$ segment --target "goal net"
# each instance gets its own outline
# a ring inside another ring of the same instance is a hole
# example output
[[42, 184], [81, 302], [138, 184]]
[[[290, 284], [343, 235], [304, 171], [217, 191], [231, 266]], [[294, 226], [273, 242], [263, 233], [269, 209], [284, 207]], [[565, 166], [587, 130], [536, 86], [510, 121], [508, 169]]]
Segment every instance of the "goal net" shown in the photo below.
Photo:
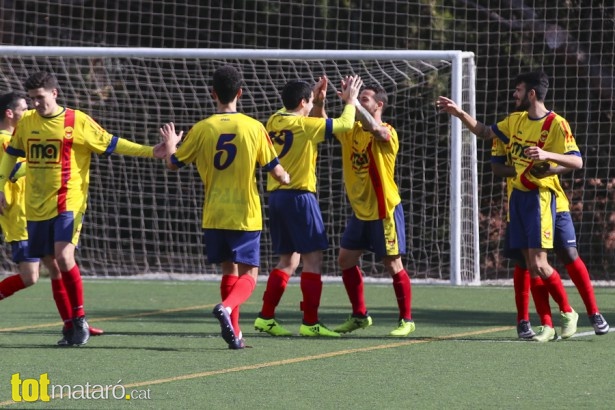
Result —
[[[437, 112], [433, 103], [438, 95], [451, 95], [466, 111], [474, 113], [474, 62], [472, 54], [458, 51], [373, 51], [185, 49], [21, 47], [0, 46], [0, 91], [21, 90], [23, 81], [33, 72], [44, 70], [56, 73], [60, 84], [59, 103], [88, 113], [111, 133], [142, 144], [155, 145], [159, 140], [158, 128], [171, 120], [179, 129], [187, 131], [191, 125], [216, 111], [208, 89], [213, 70], [224, 64], [231, 64], [239, 69], [245, 80], [244, 93], [239, 104], [239, 110], [263, 122], [282, 105], [279, 91], [288, 80], [301, 79], [313, 82], [325, 74], [330, 80], [327, 113], [333, 118], [343, 110], [335, 91], [343, 76], [359, 74], [366, 82], [378, 82], [388, 91], [390, 106], [382, 117], [398, 131], [400, 142], [396, 173], [406, 219], [407, 251], [403, 261], [412, 278], [466, 284], [479, 283], [477, 186], [475, 138], [462, 128], [460, 122]], [[201, 219], [203, 185], [195, 169], [190, 167], [177, 173], [167, 171], [161, 161], [115, 156], [108, 158], [93, 156], [89, 201], [77, 257], [84, 275], [109, 276], [156, 274], [217, 274], [216, 267], [207, 263], [202, 242]], [[331, 245], [324, 257], [323, 274], [333, 276], [341, 275], [335, 261], [341, 235], [350, 212], [343, 185], [339, 145], [335, 142], [321, 145], [318, 166], [318, 196]], [[262, 237], [261, 274], [267, 274], [276, 264], [267, 228], [267, 210], [263, 176], [258, 172], [257, 178], [262, 196], [265, 227]], [[362, 259], [362, 268], [367, 276], [382, 277], [384, 271], [370, 253]], [[5, 254], [3, 270], [11, 268]]]

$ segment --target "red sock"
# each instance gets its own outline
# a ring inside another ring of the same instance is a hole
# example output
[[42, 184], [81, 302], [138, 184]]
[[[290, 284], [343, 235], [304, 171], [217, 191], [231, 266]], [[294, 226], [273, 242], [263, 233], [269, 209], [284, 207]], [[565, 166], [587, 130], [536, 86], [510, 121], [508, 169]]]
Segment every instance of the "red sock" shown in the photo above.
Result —
[[254, 290], [256, 286], [255, 280], [248, 274], [242, 274], [238, 279], [231, 290], [231, 291], [227, 296], [222, 302], [223, 307], [228, 307], [234, 310], [243, 303], [248, 300]]
[[281, 299], [287, 285], [290, 276], [283, 271], [278, 269], [273, 269], [269, 275], [265, 291], [263, 295], [263, 305], [260, 314], [262, 318], [269, 319], [275, 317], [275, 310]]
[[570, 312], [573, 310], [569, 304], [567, 294], [563, 286], [559, 273], [554, 269], [553, 272], [548, 278], [543, 280], [546, 285], [550, 295], [552, 296], [554, 300], [558, 305], [561, 312]]
[[321, 298], [323, 285], [320, 274], [307, 272], [302, 272], [300, 279], [300, 287], [302, 292], [303, 298], [302, 302], [300, 304], [301, 309], [303, 312], [303, 323], [307, 325], [312, 325], [319, 322], [318, 314], [318, 310]]
[[[224, 300], [230, 293], [234, 285], [240, 277], [233, 275], [223, 275], [221, 281], [220, 288], [221, 298]], [[230, 315], [231, 321], [237, 337], [239, 335], [241, 331], [239, 325], [239, 313], [240, 309], [239, 306], [233, 310]]]
[[529, 321], [529, 311], [530, 277], [529, 270], [525, 268], [521, 268], [519, 265], [515, 265], [513, 280], [516, 307], [517, 309], [517, 323], [523, 320]]
[[353, 267], [343, 270], [342, 275], [343, 282], [352, 306], [352, 311], [354, 315], [365, 316], [367, 313], [364, 296], [364, 285], [361, 271], [358, 266], [353, 266]]
[[52, 279], [51, 282], [52, 292], [55, 303], [62, 320], [65, 326], [69, 328], [72, 327], [72, 307], [69, 299], [62, 279]]
[[25, 288], [26, 287], [23, 280], [19, 274], [15, 274], [6, 278], [0, 282], [0, 300], [4, 299], [10, 296], [16, 292]]
[[551, 308], [549, 302], [549, 293], [546, 285], [541, 277], [532, 277], [530, 280], [530, 288], [536, 309], [538, 315], [541, 323], [544, 326], [548, 326], [553, 327]]
[[567, 265], [566, 268], [570, 278], [578, 290], [581, 297], [585, 305], [588, 316], [599, 312], [594, 293], [594, 291], [587, 268], [585, 264], [579, 256], [576, 260]]
[[84, 301], [82, 281], [79, 268], [76, 263], [73, 268], [66, 272], [62, 271], [61, 273], [64, 284], [73, 310], [72, 315], [73, 318], [79, 317], [84, 315]]
[[410, 320], [412, 319], [411, 312], [411, 282], [406, 270], [404, 269], [394, 275], [393, 276], [393, 287], [396, 295], [399, 312], [399, 319], [405, 319]]

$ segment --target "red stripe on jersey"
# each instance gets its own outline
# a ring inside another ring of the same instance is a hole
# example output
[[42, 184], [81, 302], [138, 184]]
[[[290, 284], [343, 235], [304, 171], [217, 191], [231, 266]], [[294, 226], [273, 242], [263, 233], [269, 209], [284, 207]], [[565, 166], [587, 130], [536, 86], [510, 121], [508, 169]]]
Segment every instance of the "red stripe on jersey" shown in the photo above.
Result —
[[371, 182], [377, 197], [378, 213], [380, 219], [384, 219], [386, 215], [385, 196], [381, 178], [378, 170], [376, 164], [373, 154], [372, 149], [371, 150], [373, 141], [370, 141], [367, 147], [367, 151], [369, 158], [369, 164], [368, 168]]
[[[538, 143], [537, 141], [536, 146], [540, 148], [544, 147], [547, 138], [553, 121], [556, 116], [555, 112], [550, 112], [547, 116], [543, 124], [539, 138]], [[520, 176], [520, 181], [524, 186], [530, 190], [534, 190], [539, 187], [533, 182], [529, 180], [526, 174], [531, 170], [534, 164], [534, 159], [528, 165], [524, 171]]]
[[66, 198], [67, 199], [68, 184], [71, 174], [71, 157], [73, 138], [75, 119], [75, 111], [67, 108], [65, 112], [64, 127], [65, 134], [63, 139], [60, 162], [61, 162], [61, 185], [58, 192], [57, 208], [59, 213], [65, 212], [67, 208]]

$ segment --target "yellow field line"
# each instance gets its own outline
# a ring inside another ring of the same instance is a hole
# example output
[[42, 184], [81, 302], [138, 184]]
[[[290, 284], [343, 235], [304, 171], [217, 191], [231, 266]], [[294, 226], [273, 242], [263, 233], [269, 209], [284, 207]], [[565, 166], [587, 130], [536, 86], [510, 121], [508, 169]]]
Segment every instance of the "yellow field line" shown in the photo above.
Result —
[[[237, 372], [253, 370], [285, 365], [346, 355], [407, 346], [411, 345], [478, 335], [510, 330], [514, 328], [510, 326], [500, 327], [480, 330], [422, 339], [410, 339], [398, 342], [353, 349], [349, 349], [319, 354], [257, 364], [189, 374], [160, 379], [151, 380], [123, 385], [126, 389], [194, 379]], [[0, 406], [6, 406], [17, 403], [11, 400], [10, 401], [0, 402]], [[169, 311], [177, 311], [182, 309], [173, 309]], [[189, 310], [192, 308], [183, 308]]]

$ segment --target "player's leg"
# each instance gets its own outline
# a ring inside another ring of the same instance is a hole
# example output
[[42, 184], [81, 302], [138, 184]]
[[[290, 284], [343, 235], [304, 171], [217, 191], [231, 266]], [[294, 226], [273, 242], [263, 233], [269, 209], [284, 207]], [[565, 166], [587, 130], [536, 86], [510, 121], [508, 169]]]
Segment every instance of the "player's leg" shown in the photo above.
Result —
[[589, 273], [585, 264], [578, 254], [575, 229], [569, 212], [559, 212], [556, 216], [555, 243], [554, 244], [558, 258], [565, 266], [569, 276], [577, 289], [584, 303], [588, 317], [597, 335], [603, 335], [609, 332], [609, 325], [601, 314], [598, 307]]
[[327, 326], [320, 322], [319, 313], [319, 309], [322, 293], [323, 285], [321, 277], [322, 261], [323, 255], [321, 250], [311, 252], [302, 254], [303, 270], [300, 280], [300, 285], [303, 298], [300, 305], [303, 313], [303, 319], [299, 332], [301, 336], [305, 336], [316, 337], [320, 336], [325, 337], [339, 337], [340, 333], [330, 330]]
[[240, 331], [235, 331], [231, 318], [232, 312], [240, 307], [251, 295], [255, 289], [260, 259], [260, 239], [261, 231], [246, 231], [214, 230], [206, 229], [203, 234], [207, 245], [207, 255], [210, 263], [220, 263], [223, 276], [234, 275], [239, 276], [232, 288], [222, 302], [214, 307], [213, 313], [219, 321], [221, 326], [221, 335], [231, 349], [240, 349], [245, 347]]
[[503, 251], [503, 255], [507, 258], [515, 261], [515, 265], [513, 275], [513, 285], [516, 309], [517, 311], [517, 334], [520, 339], [529, 339], [535, 335], [530, 323], [529, 312], [530, 284], [530, 273], [526, 266], [522, 252], [518, 249], [514, 249], [510, 248], [510, 242], [509, 238], [510, 232], [510, 224], [506, 226], [505, 239], [505, 243]]
[[291, 336], [292, 333], [283, 327], [275, 318], [275, 311], [282, 297], [287, 285], [289, 279], [296, 269], [300, 260], [300, 255], [296, 253], [281, 254], [277, 265], [270, 273], [267, 282], [265, 291], [263, 295], [263, 304], [260, 312], [254, 323], [255, 330], [268, 333], [273, 336]]
[[561, 282], [559, 276], [548, 263], [545, 250], [553, 247], [553, 236], [548, 234], [553, 232], [555, 212], [555, 202], [552, 193], [546, 190], [522, 191], [514, 189], [511, 193], [509, 201], [509, 248], [522, 250], [526, 266], [530, 272], [531, 280], [530, 287], [543, 325], [541, 329], [531, 340], [542, 342], [556, 339], [556, 333], [553, 327], [549, 325], [551, 313], [544, 310], [544, 303], [548, 303], [548, 298], [543, 298], [539, 291], [538, 282], [532, 278], [541, 277], [548, 291], [550, 287], [546, 280], [546, 276], [552, 276], [552, 286], [555, 297], [561, 303], [568, 303], [561, 298], [567, 298], [563, 286], [557, 287], [557, 278]]
[[312, 336], [339, 337], [339, 333], [329, 330], [320, 320], [318, 313], [322, 294], [323, 285], [321, 277], [323, 255], [322, 251], [328, 249], [328, 242], [326, 231], [317, 199], [314, 193], [308, 192], [299, 192], [294, 195], [292, 205], [286, 207], [285, 217], [286, 221], [286, 231], [292, 242], [293, 249], [300, 254], [303, 265], [300, 281], [302, 296], [300, 307], [303, 313], [302, 323], [299, 330], [300, 336]]
[[390, 336], [406, 336], [415, 330], [415, 324], [412, 318], [411, 307], [411, 303], [412, 295], [410, 278], [402, 263], [401, 255], [405, 254], [406, 245], [405, 236], [405, 223], [402, 205], [398, 204], [395, 209], [393, 215], [382, 220], [370, 222], [369, 225], [371, 231], [369, 235], [370, 241], [369, 249], [374, 251], [378, 260], [381, 259], [385, 270], [393, 280], [393, 286], [399, 310], [398, 325], [394, 330], [390, 332]]
[[17, 264], [18, 269], [18, 273], [10, 276], [0, 282], [0, 300], [4, 299], [25, 288], [34, 285], [37, 281], [39, 277], [38, 265], [39, 261], [38, 258], [30, 258], [27, 252], [27, 241], [13, 241], [11, 244], [13, 262]]
[[268, 199], [269, 229], [274, 254], [279, 255], [279, 262], [269, 274], [265, 290], [263, 294], [263, 304], [258, 316], [253, 324], [256, 330], [267, 333], [273, 336], [289, 336], [293, 333], [282, 327], [275, 317], [275, 311], [285, 291], [288, 281], [295, 271], [300, 261], [300, 256], [297, 252], [293, 239], [293, 231], [296, 221], [303, 217], [296, 205], [297, 191], [277, 190], [271, 192]]
[[82, 213], [65, 212], [58, 215], [55, 219], [53, 224], [54, 234], [54, 254], [65, 287], [72, 307], [73, 331], [72, 330], [71, 344], [76, 345], [86, 344], [90, 336], [89, 326], [85, 316], [83, 284], [79, 267], [76, 262], [75, 257], [75, 250], [78, 243], [82, 225], [83, 217]]
[[359, 263], [363, 250], [367, 248], [369, 242], [366, 238], [366, 221], [360, 221], [353, 213], [349, 218], [345, 229], [341, 239], [338, 257], [338, 264], [342, 272], [342, 278], [344, 286], [352, 306], [352, 313], [344, 323], [334, 329], [335, 332], [344, 333], [367, 327], [372, 325], [372, 320], [368, 313], [364, 296], [364, 286], [362, 273], [359, 267]]

